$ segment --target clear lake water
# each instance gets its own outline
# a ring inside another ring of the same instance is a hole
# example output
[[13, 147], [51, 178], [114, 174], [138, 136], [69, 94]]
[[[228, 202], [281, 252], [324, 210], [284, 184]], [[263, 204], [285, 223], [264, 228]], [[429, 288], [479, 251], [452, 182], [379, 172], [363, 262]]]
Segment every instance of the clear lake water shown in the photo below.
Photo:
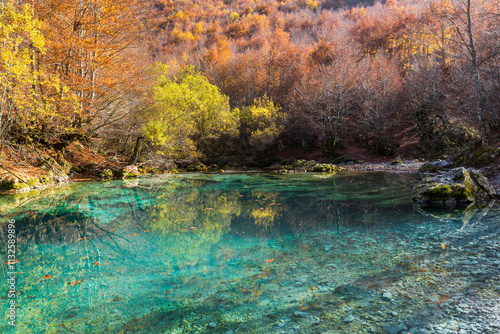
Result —
[[[125, 181], [75, 183], [35, 193], [0, 196], [1, 227], [0, 253], [7, 262], [8, 219], [15, 219], [17, 242], [15, 328], [8, 324], [7, 311], [0, 325], [0, 332], [13, 333], [384, 333], [390, 325], [414, 321], [422, 328], [434, 328], [433, 315], [440, 311], [458, 319], [463, 315], [459, 306], [470, 291], [486, 297], [497, 298], [495, 262], [500, 254], [487, 230], [498, 231], [500, 211], [496, 203], [480, 210], [426, 211], [414, 206], [411, 200], [412, 189], [418, 180], [417, 175], [374, 172], [342, 172], [335, 175], [306, 173], [300, 174], [233, 173], [219, 174], [168, 174]], [[5, 263], [2, 269], [0, 304], [5, 312], [9, 304], [7, 279], [10, 271]], [[483, 246], [476, 241], [484, 239]]]

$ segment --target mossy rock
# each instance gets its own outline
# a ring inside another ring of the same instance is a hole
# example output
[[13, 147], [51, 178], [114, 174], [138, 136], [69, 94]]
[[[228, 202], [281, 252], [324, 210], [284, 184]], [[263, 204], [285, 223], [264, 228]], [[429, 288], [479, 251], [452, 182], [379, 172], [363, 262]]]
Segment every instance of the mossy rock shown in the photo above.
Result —
[[300, 160], [282, 160], [278, 163], [273, 165], [271, 169], [283, 172], [306, 171], [304, 172], [311, 171], [314, 167], [314, 166], [318, 164], [316, 161], [312, 160], [298, 159]]
[[331, 164], [317, 164], [312, 168], [312, 172], [326, 172], [335, 173], [341, 170], [341, 168], [342, 167]]
[[333, 160], [334, 163], [363, 163], [364, 161], [358, 157], [354, 155], [350, 154], [346, 154], [338, 157], [334, 159]]
[[403, 164], [402, 163], [402, 159], [399, 157], [397, 157], [393, 160], [392, 160], [390, 164], [393, 165]]
[[484, 146], [468, 146], [453, 158], [458, 163], [476, 167], [482, 167], [490, 164], [494, 162], [496, 158], [500, 156], [500, 147]]
[[431, 162], [425, 163], [420, 167], [419, 171], [422, 173], [432, 173], [448, 169], [452, 167], [453, 165], [454, 164], [446, 160], [437, 160]]
[[467, 206], [471, 204], [483, 204], [496, 195], [494, 189], [485, 177], [478, 171], [471, 168], [467, 169], [461, 167], [453, 169], [446, 173], [424, 179], [421, 183], [417, 185], [414, 189], [413, 201], [420, 204], [451, 207], [460, 206]]
[[113, 179], [113, 173], [110, 169], [103, 171], [98, 174], [99, 178], [103, 181], [108, 181]]
[[309, 167], [313, 168], [317, 163], [316, 161], [312, 160], [306, 160], [300, 159], [292, 162], [291, 165], [293, 168], [308, 167]]
[[202, 172], [207, 170], [208, 169], [207, 166], [202, 163], [198, 163], [196, 164], [192, 164], [187, 167], [187, 171], [190, 172]]

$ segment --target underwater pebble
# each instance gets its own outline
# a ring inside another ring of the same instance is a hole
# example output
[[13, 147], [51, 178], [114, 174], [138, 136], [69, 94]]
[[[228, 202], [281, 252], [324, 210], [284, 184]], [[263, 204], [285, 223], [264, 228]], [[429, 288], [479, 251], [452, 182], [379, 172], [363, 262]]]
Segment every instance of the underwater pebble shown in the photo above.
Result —
[[381, 300], [386, 301], [392, 301], [392, 294], [388, 292], [387, 292], [383, 293], [383, 294], [381, 298]]
[[308, 313], [306, 312], [295, 311], [293, 315], [296, 317], [300, 318], [304, 318], [307, 317]]
[[402, 331], [404, 331], [408, 329], [406, 325], [402, 324], [397, 324], [399, 325], [388, 325], [384, 327], [384, 331], [389, 334], [398, 334]]
[[345, 323], [349, 323], [354, 321], [355, 319], [356, 318], [352, 315], [349, 315], [345, 318], [344, 318], [343, 322]]

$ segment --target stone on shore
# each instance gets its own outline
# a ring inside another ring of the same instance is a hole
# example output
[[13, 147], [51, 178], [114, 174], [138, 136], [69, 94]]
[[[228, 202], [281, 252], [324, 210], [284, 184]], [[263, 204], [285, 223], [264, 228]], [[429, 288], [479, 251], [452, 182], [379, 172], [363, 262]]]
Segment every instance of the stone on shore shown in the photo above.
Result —
[[471, 168], [467, 169], [460, 167], [452, 169], [448, 172], [431, 177], [425, 179], [417, 185], [414, 189], [413, 201], [419, 204], [445, 206], [449, 207], [462, 206], [467, 206], [473, 204], [483, 204], [496, 195], [495, 190], [486, 178], [478, 171]]

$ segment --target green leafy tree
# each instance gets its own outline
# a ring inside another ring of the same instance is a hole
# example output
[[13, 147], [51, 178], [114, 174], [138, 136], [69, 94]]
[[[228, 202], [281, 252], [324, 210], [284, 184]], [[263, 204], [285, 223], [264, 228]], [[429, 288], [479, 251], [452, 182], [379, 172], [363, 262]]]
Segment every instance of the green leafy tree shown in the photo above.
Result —
[[240, 133], [243, 144], [247, 144], [251, 150], [262, 151], [269, 148], [276, 140], [284, 128], [284, 124], [286, 119], [285, 115], [282, 111], [281, 107], [275, 105], [271, 98], [265, 96], [261, 98], [255, 99], [253, 104], [244, 108], [239, 111], [241, 124]]
[[157, 65], [159, 76], [153, 91], [153, 105], [142, 115], [148, 120], [142, 130], [146, 137], [154, 144], [160, 146], [161, 152], [175, 159], [185, 159], [189, 160], [198, 159], [210, 160], [228, 148], [229, 139], [236, 136], [239, 122], [237, 113], [231, 112], [228, 97], [222, 94], [217, 87], [209, 83], [208, 79], [191, 67], [187, 67], [175, 76], [170, 75], [169, 67], [164, 65]]

